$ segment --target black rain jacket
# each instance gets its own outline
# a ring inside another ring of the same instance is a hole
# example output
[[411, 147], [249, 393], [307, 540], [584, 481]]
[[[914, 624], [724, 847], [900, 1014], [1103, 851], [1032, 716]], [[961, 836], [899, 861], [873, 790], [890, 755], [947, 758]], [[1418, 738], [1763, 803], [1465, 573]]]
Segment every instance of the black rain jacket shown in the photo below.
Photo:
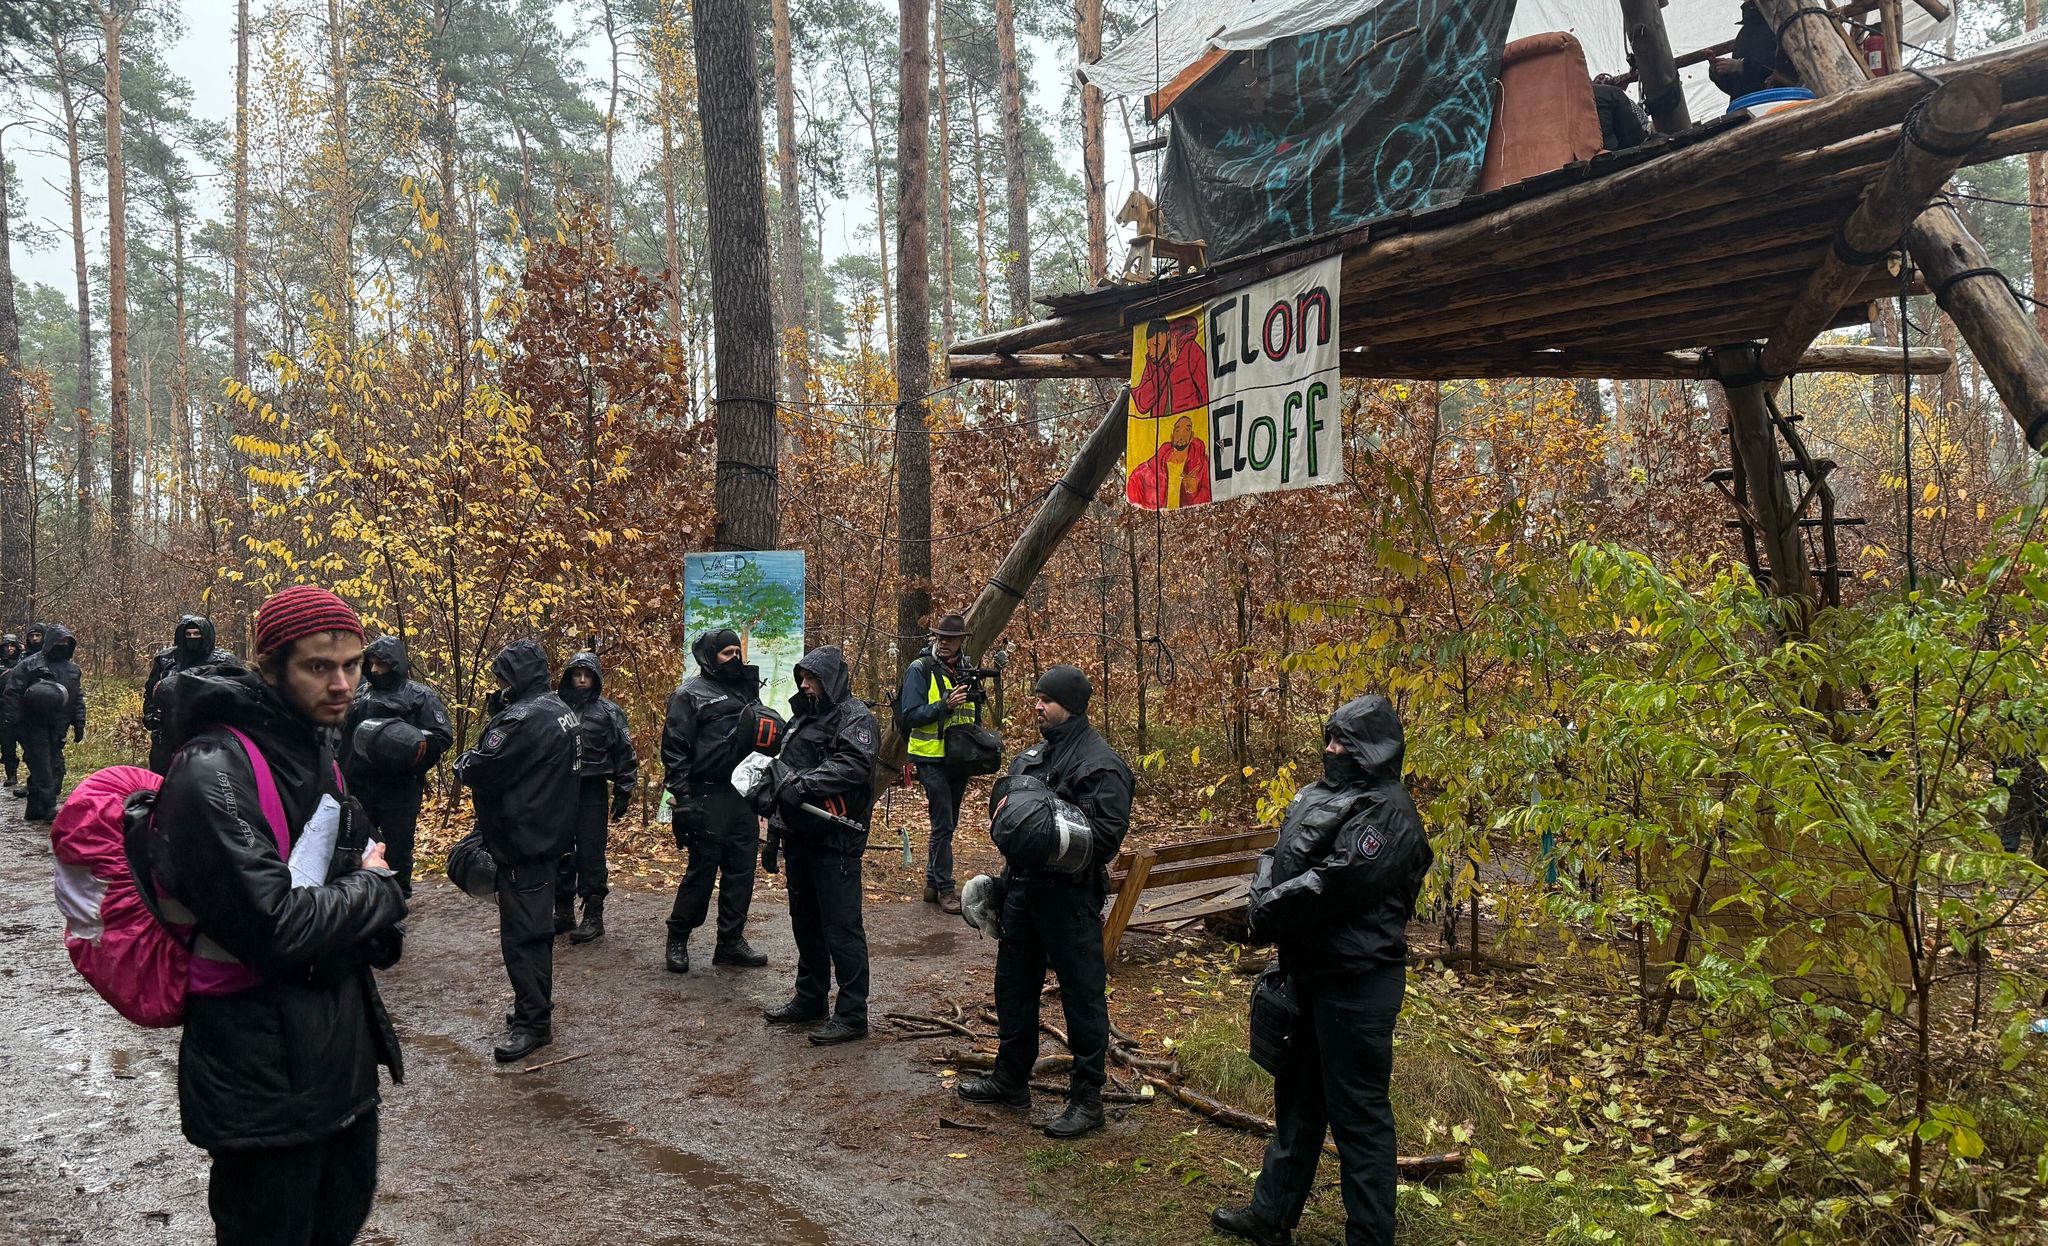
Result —
[[1057, 726], [1046, 729], [1040, 742], [1016, 756], [1008, 773], [1036, 777], [1087, 816], [1093, 833], [1092, 855], [1098, 866], [1080, 875], [1006, 867], [1006, 875], [1014, 882], [1053, 886], [1090, 885], [1106, 893], [1109, 869], [1128, 832], [1134, 792], [1134, 777], [1125, 763], [1084, 717], [1076, 714]]
[[1364, 971], [1407, 960], [1406, 927], [1434, 856], [1420, 817], [1402, 780], [1403, 732], [1392, 705], [1383, 697], [1368, 694], [1345, 704], [1330, 719], [1325, 732], [1345, 744], [1360, 773], [1356, 780], [1335, 784], [1324, 778], [1301, 789], [1288, 809], [1276, 843], [1260, 857], [1250, 895], [1249, 918], [1255, 936], [1276, 941], [1281, 967], [1296, 978]]
[[474, 792], [477, 827], [493, 860], [504, 867], [560, 858], [570, 850], [578, 811], [581, 716], [549, 689], [547, 657], [537, 641], [525, 638], [510, 645], [493, 658], [492, 671], [506, 686], [505, 707], [488, 721], [476, 746], [457, 762], [458, 777]]
[[[565, 667], [558, 685], [558, 695], [581, 716], [581, 750], [578, 773], [581, 778], [610, 778], [617, 793], [631, 793], [638, 785], [638, 764], [625, 712], [617, 703], [602, 695], [603, 673], [596, 653], [580, 651]], [[595, 681], [589, 693], [579, 693], [570, 683], [570, 674], [579, 669], [591, 671]]]
[[[69, 630], [59, 625], [50, 625], [45, 630], [43, 648], [25, 657], [10, 670], [0, 688], [0, 721], [15, 733], [36, 728], [60, 730], [66, 726], [85, 727], [86, 705], [82, 687], [82, 672], [73, 659], [77, 641]], [[56, 722], [36, 723], [26, 721], [20, 697], [32, 682], [47, 678], [64, 685], [69, 695], [64, 717]]]
[[[866, 829], [874, 797], [874, 772], [881, 735], [869, 707], [851, 695], [850, 672], [837, 646], [823, 646], [804, 656], [796, 671], [812, 673], [822, 685], [823, 695], [818, 704], [800, 691], [790, 699], [793, 716], [780, 757], [791, 777], [779, 793], [774, 825], [791, 847], [812, 847], [855, 857], [866, 851]], [[820, 819], [796, 807], [807, 802], [858, 823], [859, 831]]]
[[12, 669], [24, 656], [24, 648], [18, 636], [10, 633], [0, 637], [0, 676]]
[[[367, 676], [359, 687], [343, 730], [343, 768], [350, 784], [360, 788], [395, 789], [424, 785], [426, 777], [454, 742], [452, 723], [443, 701], [431, 687], [410, 678], [409, 656], [402, 638], [382, 635], [365, 647], [365, 661], [374, 658], [390, 665], [391, 672], [377, 680]], [[397, 719], [408, 723], [423, 733], [428, 746], [416, 771], [399, 775], [372, 769], [356, 755], [353, 745], [354, 731], [369, 719]]]
[[[161, 731], [169, 717], [165, 699], [159, 695], [168, 676], [175, 672], [235, 660], [235, 655], [230, 651], [216, 646], [215, 626], [210, 619], [194, 613], [181, 616], [173, 633], [175, 643], [158, 651], [153, 658], [144, 683], [142, 725], [150, 731]], [[188, 645], [182, 640], [184, 631], [191, 626], [198, 626], [201, 634], [195, 643]]]
[[759, 704], [759, 668], [743, 664], [732, 679], [719, 678], [717, 652], [707, 644], [708, 632], [693, 642], [692, 652], [700, 671], [682, 681], [667, 701], [661, 750], [665, 789], [679, 800], [689, 797], [691, 783], [729, 785], [731, 774], [752, 744], [744, 735], [743, 715], [748, 706]]
[[253, 670], [231, 663], [175, 674], [173, 737], [180, 745], [156, 799], [147, 842], [157, 884], [193, 912], [199, 933], [262, 974], [262, 984], [238, 994], [188, 997], [179, 1061], [179, 1097], [185, 1137], [207, 1150], [303, 1145], [327, 1137], [377, 1107], [379, 1063], [402, 1081], [401, 1054], [370, 969], [395, 963], [406, 905], [392, 873], [359, 866], [370, 830], [351, 800], [341, 800], [345, 817], [325, 886], [296, 888], [262, 813], [250, 758], [223, 727], [239, 728], [256, 742], [274, 777], [294, 839], [324, 794], [336, 794], [331, 737], [296, 713]]

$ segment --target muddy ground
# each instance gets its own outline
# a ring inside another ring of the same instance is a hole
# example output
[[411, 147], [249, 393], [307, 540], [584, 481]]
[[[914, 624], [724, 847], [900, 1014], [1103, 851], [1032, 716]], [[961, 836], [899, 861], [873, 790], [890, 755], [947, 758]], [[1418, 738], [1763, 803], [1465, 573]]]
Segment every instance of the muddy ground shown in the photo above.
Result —
[[[976, 1009], [987, 999], [995, 950], [961, 922], [900, 894], [911, 875], [870, 854], [874, 1039], [821, 1052], [797, 1034], [764, 1026], [759, 1010], [787, 998], [795, 955], [778, 889], [758, 891], [749, 936], [772, 960], [764, 971], [703, 967], [684, 977], [665, 973], [660, 958], [669, 893], [628, 877], [612, 894], [606, 938], [586, 948], [557, 944], [555, 1044], [529, 1061], [582, 1057], [531, 1073], [495, 1066], [490, 1054], [509, 995], [496, 949], [495, 911], [430, 876], [416, 894], [404, 961], [381, 981], [407, 1052], [407, 1083], [385, 1089], [381, 1183], [365, 1243], [660, 1243], [668, 1246], [1077, 1243], [1087, 1240], [1056, 1204], [1034, 1198], [1027, 1156], [1049, 1142], [1017, 1115], [961, 1105], [928, 1056], [933, 1043], [892, 1042], [881, 1023], [883, 1011], [932, 1012], [948, 999]], [[176, 1104], [176, 1031], [144, 1031], [119, 1018], [69, 967], [51, 894], [48, 837], [20, 821], [20, 802], [0, 797], [0, 1242], [184, 1243], [211, 1240], [205, 1207], [206, 1157], [181, 1139]], [[1126, 1118], [1076, 1146], [1076, 1159], [1115, 1155], [1143, 1122]], [[987, 1133], [942, 1128], [940, 1114], [990, 1126]], [[1041, 1094], [1033, 1118], [1042, 1124], [1061, 1104]], [[694, 949], [708, 963], [708, 930]]]

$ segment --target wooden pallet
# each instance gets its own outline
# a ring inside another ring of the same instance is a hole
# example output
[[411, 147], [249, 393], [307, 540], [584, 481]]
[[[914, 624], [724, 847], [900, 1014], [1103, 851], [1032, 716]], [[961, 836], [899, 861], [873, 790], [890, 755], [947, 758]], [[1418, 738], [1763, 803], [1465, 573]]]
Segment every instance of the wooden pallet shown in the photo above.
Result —
[[[1260, 854], [1277, 842], [1277, 830], [1268, 829], [1218, 836], [1155, 847], [1148, 846], [1120, 853], [1110, 872], [1110, 891], [1116, 897], [1103, 926], [1105, 964], [1112, 964], [1125, 931], [1133, 926], [1167, 925], [1241, 907], [1250, 882], [1166, 898], [1140, 915], [1140, 903], [1145, 893], [1189, 884], [1250, 878]], [[1226, 895], [1242, 886], [1242, 892], [1233, 898]]]

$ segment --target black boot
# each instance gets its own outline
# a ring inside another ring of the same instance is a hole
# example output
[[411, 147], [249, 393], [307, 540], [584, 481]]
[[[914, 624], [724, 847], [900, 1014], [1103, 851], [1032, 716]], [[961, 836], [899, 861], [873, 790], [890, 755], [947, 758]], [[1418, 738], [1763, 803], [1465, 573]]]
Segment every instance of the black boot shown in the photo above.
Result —
[[666, 948], [666, 969], [673, 973], [689, 973], [690, 967], [688, 936], [671, 934], [668, 938]]
[[769, 958], [753, 949], [743, 937], [731, 942], [720, 941], [714, 948], [713, 965], [755, 968], [766, 966]]
[[1096, 1096], [1070, 1098], [1067, 1108], [1061, 1115], [1045, 1126], [1044, 1131], [1048, 1136], [1059, 1139], [1073, 1139], [1104, 1127], [1105, 1117], [1101, 1099]]
[[810, 1044], [818, 1046], [830, 1046], [863, 1039], [869, 1035], [866, 1025], [850, 1021], [842, 1017], [834, 1017], [821, 1027], [811, 1032], [808, 1037]]
[[605, 932], [603, 916], [604, 898], [599, 896], [591, 896], [584, 899], [582, 922], [570, 934], [570, 941], [574, 944], [585, 944], [600, 938]]
[[1262, 1246], [1291, 1246], [1291, 1232], [1285, 1228], [1273, 1225], [1257, 1214], [1251, 1206], [1240, 1209], [1217, 1208], [1213, 1211], [1210, 1222], [1213, 1229], [1220, 1234], [1246, 1239]]
[[1001, 1106], [1028, 1111], [1031, 1101], [1031, 1092], [1028, 1085], [1012, 1082], [999, 1073], [987, 1076], [963, 1080], [956, 1086], [956, 1094], [968, 1102]]
[[767, 1009], [763, 1013], [765, 1020], [772, 1024], [806, 1024], [823, 1020], [826, 1015], [822, 1007], [816, 1008], [807, 1007], [795, 998], [780, 1006]]
[[494, 1058], [499, 1063], [512, 1063], [551, 1043], [551, 1034], [513, 1027], [509, 1028], [505, 1036], [494, 1048]]
[[555, 936], [559, 936], [569, 931], [576, 925], [573, 898], [562, 898], [558, 896], [555, 901], [553, 924]]

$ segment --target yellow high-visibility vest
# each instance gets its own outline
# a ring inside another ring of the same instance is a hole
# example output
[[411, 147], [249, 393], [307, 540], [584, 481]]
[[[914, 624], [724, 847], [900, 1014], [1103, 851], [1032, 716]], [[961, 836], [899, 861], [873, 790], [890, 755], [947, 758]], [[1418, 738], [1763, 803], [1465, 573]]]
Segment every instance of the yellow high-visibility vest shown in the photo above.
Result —
[[[971, 703], [965, 704], [930, 724], [911, 729], [907, 752], [913, 757], [940, 760], [944, 758], [944, 732], [949, 727], [962, 724], [971, 725], [979, 721], [978, 708]], [[952, 686], [950, 680], [943, 679], [940, 665], [935, 659], [928, 667], [927, 705], [941, 703]]]

